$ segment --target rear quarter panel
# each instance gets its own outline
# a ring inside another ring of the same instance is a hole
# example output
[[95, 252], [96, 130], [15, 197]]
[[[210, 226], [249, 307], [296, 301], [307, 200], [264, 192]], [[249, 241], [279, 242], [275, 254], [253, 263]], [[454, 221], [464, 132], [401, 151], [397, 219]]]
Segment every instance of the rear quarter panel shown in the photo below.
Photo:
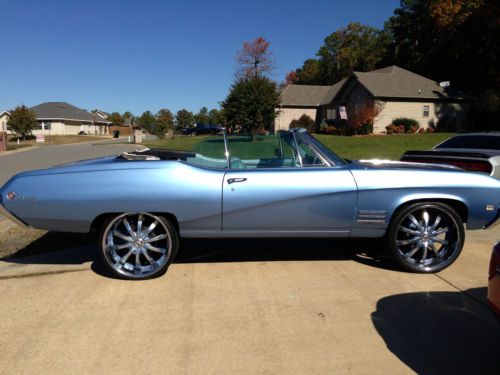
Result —
[[98, 216], [105, 213], [138, 212], [154, 212], [173, 213], [182, 227], [197, 229], [220, 229], [221, 187], [223, 172], [193, 167], [182, 163], [169, 161], [141, 161], [104, 165], [96, 170], [87, 170], [83, 167], [77, 168], [66, 168], [21, 174], [11, 179], [2, 192], [15, 191], [17, 196], [14, 201], [4, 202], [6, 208], [31, 226], [45, 230], [79, 232], [89, 232], [92, 221]]

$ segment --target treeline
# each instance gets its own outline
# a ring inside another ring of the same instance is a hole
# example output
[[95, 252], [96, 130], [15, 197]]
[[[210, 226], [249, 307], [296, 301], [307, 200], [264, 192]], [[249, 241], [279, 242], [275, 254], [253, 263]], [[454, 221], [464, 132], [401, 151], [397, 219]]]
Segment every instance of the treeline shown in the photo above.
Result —
[[287, 83], [331, 85], [344, 78], [354, 71], [367, 71], [394, 64], [437, 81], [451, 81], [451, 87], [465, 92], [473, 98], [476, 110], [493, 111], [500, 111], [500, 76], [499, 72], [500, 40], [500, 2], [491, 0], [402, 0], [400, 6], [386, 22], [382, 30], [357, 23], [351, 23], [327, 36], [316, 54], [316, 58], [306, 60], [303, 66], [289, 73], [286, 78]]
[[183, 109], [179, 110], [175, 115], [168, 109], [161, 109], [155, 114], [149, 111], [145, 111], [139, 116], [135, 116], [129, 111], [122, 113], [114, 112], [108, 115], [107, 120], [114, 125], [121, 125], [128, 124], [138, 126], [152, 134], [162, 137], [169, 129], [191, 127], [198, 123], [202, 124], [225, 125], [226, 121], [225, 117], [222, 111], [218, 109], [213, 109], [209, 110], [207, 107], [203, 107], [196, 113]]

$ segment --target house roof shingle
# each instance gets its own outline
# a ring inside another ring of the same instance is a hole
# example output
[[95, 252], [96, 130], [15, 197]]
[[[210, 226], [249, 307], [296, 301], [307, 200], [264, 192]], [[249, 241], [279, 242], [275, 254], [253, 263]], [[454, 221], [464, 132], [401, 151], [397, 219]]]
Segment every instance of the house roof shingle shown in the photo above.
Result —
[[422, 99], [465, 99], [464, 95], [457, 91], [443, 88], [436, 82], [432, 80], [394, 65], [369, 72], [354, 72], [353, 74], [364, 87], [375, 97], [409, 98]]
[[344, 79], [331, 86], [309, 85], [303, 85], [291, 84], [286, 86], [281, 95], [282, 105], [295, 106], [312, 106], [316, 107], [322, 105], [330, 103], [333, 99], [345, 81]]
[[300, 85], [290, 84], [285, 87], [281, 94], [281, 99], [282, 105], [295, 106], [313, 106], [315, 107], [321, 105], [325, 96], [331, 88], [331, 86], [307, 85]]
[[463, 94], [455, 90], [448, 88], [442, 88], [437, 82], [394, 65], [369, 72], [355, 72], [349, 77], [338, 82], [331, 86], [307, 85], [299, 85], [293, 84], [286, 86], [281, 95], [282, 106], [305, 106], [316, 107], [330, 103], [334, 101], [348, 79], [354, 78], [359, 82], [375, 97], [409, 99], [443, 99], [462, 100], [466, 98]]
[[38, 119], [59, 119], [83, 121], [90, 122], [107, 123], [107, 121], [96, 115], [74, 106], [68, 103], [64, 102], [48, 102], [32, 107], [31, 109], [35, 114]]

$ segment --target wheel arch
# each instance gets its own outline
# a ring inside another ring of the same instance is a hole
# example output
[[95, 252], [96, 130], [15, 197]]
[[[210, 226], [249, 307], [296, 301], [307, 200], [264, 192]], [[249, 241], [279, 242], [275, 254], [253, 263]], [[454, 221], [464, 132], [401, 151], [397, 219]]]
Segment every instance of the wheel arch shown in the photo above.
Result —
[[[99, 232], [105, 222], [111, 218], [126, 212], [109, 212], [107, 213], [103, 213], [97, 216], [92, 222], [90, 226], [90, 232]], [[156, 216], [160, 216], [170, 220], [179, 234], [179, 224], [177, 219], [175, 215], [171, 213], [161, 212], [147, 212]]]
[[463, 223], [467, 223], [469, 215], [469, 210], [467, 204], [457, 198], [451, 198], [439, 197], [435, 198], [431, 197], [424, 198], [415, 198], [407, 200], [398, 205], [393, 212], [389, 221], [389, 225], [400, 210], [417, 203], [441, 203], [449, 206], [455, 210], [460, 217]]

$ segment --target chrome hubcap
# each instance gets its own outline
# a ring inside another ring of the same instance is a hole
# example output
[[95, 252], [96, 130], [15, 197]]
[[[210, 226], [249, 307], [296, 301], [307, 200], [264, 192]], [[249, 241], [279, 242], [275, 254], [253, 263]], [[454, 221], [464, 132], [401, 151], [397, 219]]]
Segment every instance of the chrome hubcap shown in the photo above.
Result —
[[437, 207], [430, 207], [416, 209], [403, 218], [398, 228], [396, 243], [397, 248], [405, 261], [414, 265], [429, 268], [448, 261], [460, 247], [460, 240], [458, 228], [458, 223], [445, 211]]
[[147, 277], [154, 274], [157, 270], [164, 266], [170, 257], [171, 242], [171, 238], [169, 230], [159, 218], [153, 215], [145, 213], [139, 213], [137, 214], [123, 214], [114, 219], [107, 227], [103, 238], [105, 250], [106, 258], [108, 262], [117, 272], [130, 277]]

